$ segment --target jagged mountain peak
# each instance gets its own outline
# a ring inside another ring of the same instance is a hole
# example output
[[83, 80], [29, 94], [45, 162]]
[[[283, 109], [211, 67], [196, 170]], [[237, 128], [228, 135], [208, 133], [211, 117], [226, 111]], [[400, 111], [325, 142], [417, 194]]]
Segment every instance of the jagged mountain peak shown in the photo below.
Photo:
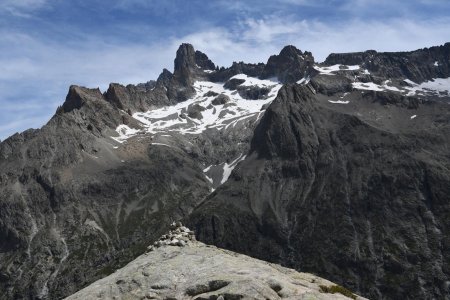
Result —
[[186, 68], [189, 69], [196, 69], [195, 52], [194, 47], [190, 44], [186, 43], [182, 43], [179, 47], [176, 53], [176, 57], [174, 61], [174, 72], [181, 71]]
[[102, 94], [99, 88], [92, 88], [94, 89], [79, 86], [75, 85], [71, 85], [69, 89], [67, 96], [62, 108], [64, 112], [69, 112], [75, 109], [80, 109], [87, 101], [91, 101], [96, 99], [103, 98]]
[[168, 69], [164, 68], [160, 75], [158, 77], [156, 81], [159, 84], [161, 84], [165, 86], [168, 85], [173, 76], [173, 75]]
[[303, 53], [302, 51], [293, 45], [285, 45], [287, 46], [283, 47], [279, 54], [279, 56], [286, 57], [293, 57], [296, 55], [302, 55]]
[[195, 53], [195, 61], [198, 67], [199, 67], [204, 70], [215, 70], [216, 68], [215, 64], [209, 59], [207, 55], [200, 51], [196, 50]]
[[292, 45], [288, 45], [283, 48], [278, 55], [272, 55], [269, 59], [262, 72], [261, 78], [277, 77], [280, 82], [287, 83], [294, 83], [308, 76], [312, 72], [314, 63], [314, 58], [311, 53], [307, 51], [303, 52]]
[[188, 43], [182, 43], [179, 47], [176, 53], [176, 57], [174, 61], [174, 72], [183, 71], [183, 69], [188, 69], [194, 71], [199, 69], [206, 70], [215, 70], [215, 64], [209, 59], [207, 55], [200, 51], [194, 49], [193, 45]]

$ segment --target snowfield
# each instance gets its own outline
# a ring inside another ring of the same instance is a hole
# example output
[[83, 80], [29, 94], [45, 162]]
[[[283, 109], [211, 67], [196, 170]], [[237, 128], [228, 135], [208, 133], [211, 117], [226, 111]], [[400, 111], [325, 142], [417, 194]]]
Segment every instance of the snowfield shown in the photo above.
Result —
[[335, 75], [334, 72], [341, 71], [348, 71], [359, 70], [361, 67], [358, 65], [341, 65], [339, 64], [330, 66], [322, 67], [317, 65], [313, 68], [321, 73], [319, 74], [330, 75]]
[[[121, 144], [128, 139], [139, 134], [173, 133], [197, 135], [209, 129], [226, 130], [245, 120], [254, 117], [258, 120], [264, 112], [264, 106], [273, 101], [282, 85], [275, 79], [261, 80], [241, 73], [230, 78], [244, 80], [240, 87], [253, 87], [266, 88], [270, 90], [269, 94], [263, 98], [255, 100], [248, 100], [241, 97], [237, 90], [224, 89], [224, 83], [215, 83], [207, 81], [198, 81], [193, 84], [197, 94], [190, 99], [171, 106], [167, 106], [145, 112], [134, 113], [132, 117], [140, 122], [142, 129], [135, 129], [123, 124], [115, 128], [119, 136], [111, 137]], [[387, 80], [380, 84], [372, 82], [353, 82], [352, 87], [357, 90], [388, 91], [398, 92], [408, 96], [419, 95], [429, 95], [443, 97], [448, 96], [450, 91], [450, 78], [438, 78], [418, 84], [408, 79], [403, 80], [410, 86], [403, 86], [399, 87], [393, 86], [391, 80]], [[344, 70], [348, 71], [359, 70], [364, 74], [370, 74], [367, 70], [363, 70], [359, 65], [337, 65], [322, 67], [317, 65], [313, 67], [322, 74], [334, 76], [336, 71]], [[213, 101], [217, 96], [204, 96], [209, 92], [229, 96], [230, 102], [213, 106]], [[336, 100], [328, 100], [331, 104], [348, 104], [350, 101]], [[310, 79], [308, 76], [296, 82], [300, 84], [308, 84]], [[195, 118], [188, 113], [194, 109], [202, 116]]]
[[442, 97], [448, 97], [450, 93], [450, 78], [437, 78], [429, 81], [418, 84], [414, 82], [409, 79], [405, 79], [404, 82], [410, 86], [399, 87], [401, 88], [389, 85], [390, 80], [385, 81], [383, 84], [379, 85], [372, 82], [357, 82], [351, 83], [354, 89], [362, 90], [383, 91], [391, 91], [398, 92], [404, 94], [408, 96], [421, 95], [435, 96]]
[[[272, 102], [275, 98], [282, 85], [278, 82], [273, 80], [262, 80], [242, 74], [239, 74], [232, 77], [232, 79], [242, 79], [246, 81], [239, 86], [249, 87], [254, 86], [271, 89], [268, 96], [262, 99], [254, 100], [249, 100], [242, 98], [236, 90], [231, 90], [225, 89], [223, 83], [216, 83], [204, 81], [199, 81], [195, 82], [194, 87], [196, 91], [196, 95], [192, 98], [172, 106], [168, 106], [144, 112], [133, 113], [133, 117], [141, 123], [143, 130], [132, 129], [126, 125], [119, 125], [116, 130], [119, 135], [111, 138], [121, 143], [138, 134], [154, 134], [162, 132], [167, 133], [174, 132], [182, 134], [199, 134], [208, 129], [215, 129], [220, 130], [235, 126], [239, 122], [255, 116], [259, 117], [264, 113], [263, 106]], [[207, 92], [212, 92], [228, 96], [231, 100], [227, 103], [213, 106], [212, 102], [217, 96], [205, 96]], [[190, 117], [187, 112], [195, 106], [202, 110], [200, 119]]]

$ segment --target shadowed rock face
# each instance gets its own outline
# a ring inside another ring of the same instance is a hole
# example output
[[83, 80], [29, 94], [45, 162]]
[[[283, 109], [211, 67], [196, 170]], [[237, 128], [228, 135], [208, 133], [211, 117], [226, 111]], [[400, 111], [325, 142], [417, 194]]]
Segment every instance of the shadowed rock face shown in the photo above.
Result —
[[197, 65], [201, 68], [205, 70], [215, 70], [216, 68], [215, 64], [207, 57], [207, 55], [197, 50], [196, 52], [195, 50], [195, 61]]
[[[185, 219], [203, 241], [300, 270], [319, 274], [372, 299], [429, 298], [444, 299], [449, 293], [450, 228], [449, 217], [449, 95], [445, 88], [448, 64], [448, 45], [404, 53], [369, 53], [333, 55], [323, 64], [313, 64], [312, 55], [289, 46], [263, 64], [234, 63], [231, 67], [217, 69], [205, 54], [184, 43], [177, 52], [174, 71], [164, 70], [157, 80], [135, 85], [112, 84], [104, 95], [99, 90], [72, 86], [63, 105], [43, 128], [16, 134], [0, 143], [0, 299], [51, 299], [64, 297], [111, 273], [133, 259], [164, 232], [171, 221]], [[282, 87], [278, 82], [260, 79], [274, 76], [285, 82], [299, 82]], [[441, 75], [433, 83], [426, 80]]]
[[[243, 253], [298, 269], [317, 273], [359, 291], [370, 298], [445, 298], [448, 292], [449, 269], [446, 261], [450, 260], [448, 248], [450, 225], [446, 216], [449, 210], [448, 194], [450, 190], [449, 159], [447, 151], [450, 131], [448, 104], [434, 104], [446, 119], [439, 128], [434, 125], [439, 116], [427, 119], [417, 128], [396, 129], [358, 118], [358, 111], [348, 107], [345, 113], [338, 112], [305, 86], [288, 85], [280, 90], [277, 98], [268, 109], [255, 131], [251, 145], [250, 156], [239, 165], [228, 182], [219, 188], [191, 214], [189, 224], [195, 229], [200, 240]], [[370, 103], [371, 109], [382, 109], [380, 104]], [[416, 274], [407, 279], [404, 274]]]
[[337, 93], [341, 93], [350, 92], [353, 90], [352, 84], [352, 80], [345, 76], [339, 75], [333, 76], [331, 79], [329, 75], [318, 74], [320, 75], [314, 76], [311, 80], [311, 85], [317, 92], [322, 93], [328, 95], [333, 95]]
[[304, 53], [295, 47], [290, 45], [283, 48], [279, 55], [274, 55], [270, 57], [261, 75], [261, 78], [277, 77], [282, 83], [294, 83], [307, 76], [311, 73], [314, 62], [314, 58], [311, 53], [306, 51]]
[[259, 77], [261, 74], [266, 64], [261, 63], [257, 64], [249, 64], [242, 62], [233, 62], [232, 66], [228, 68], [222, 68], [215, 72], [209, 75], [209, 79], [214, 82], [225, 82], [235, 75], [240, 74], [245, 74], [252, 77]]

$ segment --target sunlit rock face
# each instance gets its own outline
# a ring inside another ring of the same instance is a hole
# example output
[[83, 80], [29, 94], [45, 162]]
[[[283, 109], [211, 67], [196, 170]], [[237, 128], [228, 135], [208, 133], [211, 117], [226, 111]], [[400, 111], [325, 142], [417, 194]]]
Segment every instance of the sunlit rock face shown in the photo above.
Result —
[[106, 299], [237, 299], [346, 299], [366, 299], [356, 295], [350, 291], [315, 275], [299, 272], [242, 255], [204, 244], [194, 240], [193, 232], [180, 224], [149, 247], [148, 251], [111, 275], [94, 283], [65, 299], [71, 300]]

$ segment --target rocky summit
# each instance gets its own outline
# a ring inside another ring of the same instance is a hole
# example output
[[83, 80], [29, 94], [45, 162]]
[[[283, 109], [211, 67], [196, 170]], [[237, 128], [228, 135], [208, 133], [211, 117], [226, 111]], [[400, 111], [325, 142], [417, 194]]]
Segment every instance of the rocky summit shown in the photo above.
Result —
[[192, 231], [180, 225], [161, 237], [154, 245], [149, 247], [149, 251], [107, 277], [96, 282], [65, 299], [68, 300], [113, 299], [212, 299], [218, 300], [233, 299], [318, 299], [365, 299], [354, 294], [350, 291], [333, 283], [311, 274], [302, 273], [222, 249], [200, 243], [192, 239]]
[[[450, 299], [450, 119], [450, 43], [410, 52], [380, 53], [372, 50], [358, 53], [332, 54], [322, 63], [316, 63], [312, 53], [288, 45], [265, 63], [251, 64], [236, 62], [229, 67], [218, 67], [207, 56], [189, 44], [182, 44], [176, 54], [173, 73], [165, 68], [157, 79], [135, 85], [110, 84], [108, 91], [71, 85], [65, 100], [45, 126], [13, 135], [0, 143], [0, 299], [62, 299], [102, 278], [110, 289], [99, 288], [95, 297], [122, 296], [114, 293], [139, 292], [144, 297], [158, 289], [166, 299], [189, 297], [220, 299], [232, 294], [255, 297], [247, 287], [253, 286], [270, 300], [312, 293], [318, 298], [328, 297], [310, 280], [316, 278], [229, 252], [233, 251], [299, 271], [311, 273], [335, 282], [336, 288], [326, 283], [322, 291], [349, 290], [371, 299]], [[172, 223], [181, 221], [195, 231], [196, 243], [191, 231], [177, 226], [167, 238]], [[177, 287], [164, 272], [155, 271], [167, 260], [170, 264], [163, 269], [177, 277]], [[229, 277], [210, 268], [218, 263], [233, 276]], [[149, 244], [154, 246], [148, 254], [141, 256]], [[278, 278], [276, 284], [268, 282], [268, 276]], [[80, 292], [91, 291], [95, 285]]]

